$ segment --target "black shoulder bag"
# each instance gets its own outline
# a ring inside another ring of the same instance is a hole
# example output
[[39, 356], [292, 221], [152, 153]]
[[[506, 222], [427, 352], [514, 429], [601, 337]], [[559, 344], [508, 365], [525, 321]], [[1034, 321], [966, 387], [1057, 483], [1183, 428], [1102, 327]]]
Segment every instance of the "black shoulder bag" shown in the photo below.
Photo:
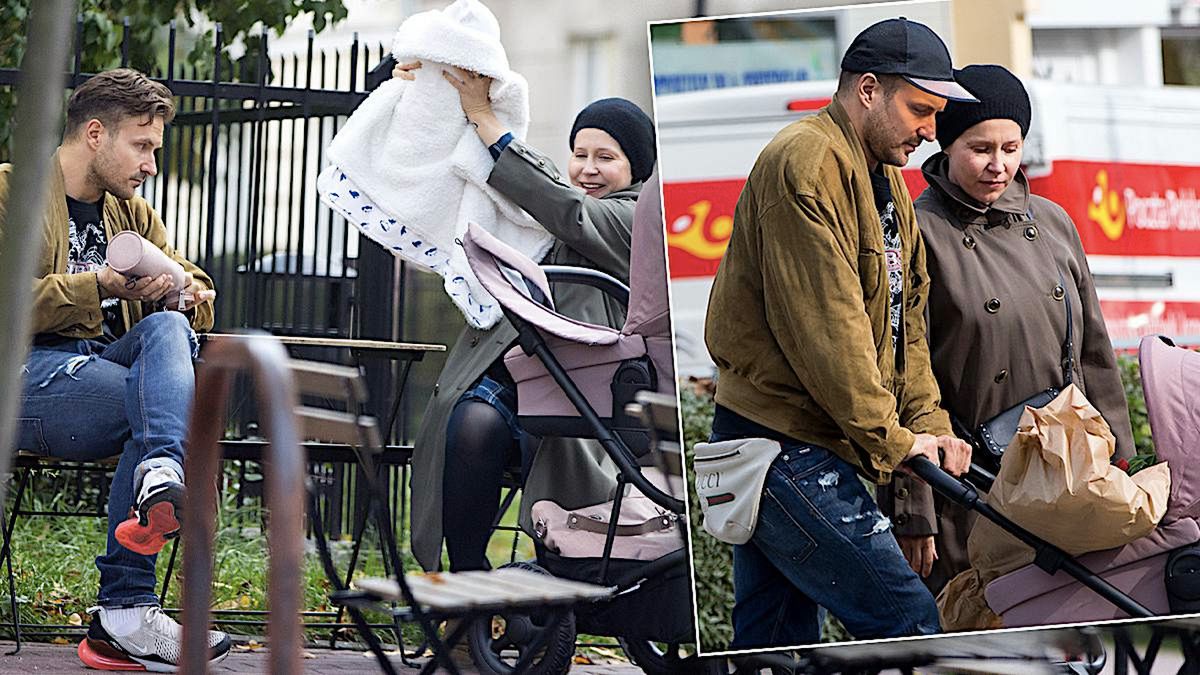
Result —
[[993, 471], [998, 470], [1001, 456], [1014, 437], [1021, 417], [1026, 407], [1041, 408], [1048, 404], [1073, 382], [1074, 357], [1072, 319], [1070, 297], [1060, 271], [1060, 285], [1064, 291], [1064, 303], [1066, 310], [1066, 336], [1061, 352], [1062, 388], [1050, 387], [1029, 397], [978, 425], [973, 431], [969, 431], [957, 419], [952, 417], [957, 435], [973, 445], [973, 461]]

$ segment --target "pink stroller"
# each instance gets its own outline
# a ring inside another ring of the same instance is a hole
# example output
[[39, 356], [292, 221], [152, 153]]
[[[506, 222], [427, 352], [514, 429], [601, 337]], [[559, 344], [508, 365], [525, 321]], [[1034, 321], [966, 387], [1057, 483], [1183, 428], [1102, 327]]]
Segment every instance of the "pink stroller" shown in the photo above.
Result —
[[1200, 412], [1195, 404], [1200, 387], [1200, 353], [1178, 348], [1163, 336], [1146, 336], [1140, 344], [1139, 357], [1145, 400], [1158, 460], [1168, 462], [1172, 483], [1166, 514], [1152, 533], [1122, 547], [1085, 554], [1076, 560], [999, 515], [982, 502], [971, 485], [957, 481], [930, 464], [917, 468], [918, 475], [940, 492], [989, 518], [1037, 551], [1036, 562], [992, 580], [984, 591], [989, 606], [1001, 617], [1006, 627], [1037, 626], [1200, 611], [1200, 516], [1200, 465], [1188, 454], [1200, 444]]
[[[651, 482], [641, 469], [650, 461], [651, 437], [640, 421], [625, 412], [639, 391], [658, 392], [676, 398], [659, 183], [654, 175], [644, 185], [636, 207], [632, 232], [629, 288], [602, 273], [586, 269], [541, 267], [472, 223], [462, 241], [469, 263], [481, 283], [496, 299], [519, 334], [517, 346], [504, 356], [506, 365], [518, 387], [518, 418], [523, 430], [534, 435], [592, 438], [598, 440], [618, 470], [612, 515], [620, 512], [625, 485], [631, 485], [664, 510], [662, 519], [676, 524], [684, 535], [684, 502]], [[680, 660], [677, 646], [694, 640], [686, 545], [650, 561], [619, 558], [612, 554], [616, 530], [631, 527], [610, 516], [602, 556], [565, 558], [535, 540], [539, 565], [555, 576], [617, 587], [615, 598], [574, 611], [579, 632], [620, 637], [628, 653], [646, 672], [671, 672], [692, 666], [693, 659]], [[554, 311], [549, 281], [588, 284], [627, 304], [627, 319], [620, 330], [581, 322]], [[655, 643], [669, 645], [663, 653]]]
[[[1081, 555], [1079, 562], [1117, 587], [1158, 616], [1172, 612], [1165, 575], [1172, 552], [1200, 541], [1200, 481], [1195, 480], [1200, 468], [1190, 452], [1200, 446], [1200, 420], [1195, 405], [1200, 389], [1200, 353], [1178, 348], [1160, 336], [1146, 336], [1140, 344], [1139, 357], [1146, 407], [1159, 461], [1168, 461], [1172, 482], [1167, 511], [1154, 532], [1123, 547]], [[988, 585], [985, 593], [989, 604], [1008, 627], [1121, 618], [1126, 615], [1071, 579], [1050, 575], [1031, 565], [1001, 576]], [[1179, 584], [1186, 585], [1188, 580], [1180, 579]]]

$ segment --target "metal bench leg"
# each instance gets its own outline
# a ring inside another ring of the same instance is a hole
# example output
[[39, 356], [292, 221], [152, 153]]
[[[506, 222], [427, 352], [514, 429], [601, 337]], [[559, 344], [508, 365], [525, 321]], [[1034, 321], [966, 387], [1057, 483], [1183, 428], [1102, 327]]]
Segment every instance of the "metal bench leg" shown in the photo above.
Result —
[[[345, 586], [349, 588], [362, 546], [362, 538], [365, 532], [370, 509], [363, 509], [357, 516], [354, 525], [354, 532], [353, 536], [354, 544], [345, 577]], [[335, 623], [341, 623], [346, 606], [339, 606], [335, 619]], [[336, 630], [331, 636], [330, 647], [336, 649]], [[385, 556], [385, 573], [387, 565], [386, 556]]]
[[172, 541], [172, 550], [165, 576], [164, 577], [161, 591], [159, 597], [162, 604], [166, 604], [166, 598], [178, 553], [179, 543], [178, 537]]
[[[11, 623], [15, 644], [14, 649], [6, 655], [16, 655], [21, 649], [21, 640], [19, 618], [15, 589], [15, 581], [12, 566], [12, 550], [11, 541], [16, 519], [20, 511], [20, 505], [23, 494], [30, 478], [31, 470], [23, 470], [13, 502], [13, 511], [3, 523], [3, 547], [0, 551], [0, 556], [6, 560], [11, 616]], [[0, 504], [0, 514], [4, 507]]]

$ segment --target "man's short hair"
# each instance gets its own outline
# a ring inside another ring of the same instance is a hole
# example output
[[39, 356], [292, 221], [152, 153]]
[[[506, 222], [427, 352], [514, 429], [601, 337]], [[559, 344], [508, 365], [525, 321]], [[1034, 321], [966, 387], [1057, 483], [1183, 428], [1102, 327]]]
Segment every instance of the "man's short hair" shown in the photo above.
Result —
[[[892, 95], [904, 81], [903, 77], [895, 74], [879, 73], [872, 73], [880, 83], [886, 96]], [[864, 73], [843, 70], [840, 74], [838, 82], [837, 93], [847, 92]]]
[[97, 119], [108, 128], [115, 130], [121, 120], [132, 117], [145, 118], [144, 124], [149, 124], [154, 117], [162, 116], [167, 124], [174, 118], [176, 109], [170, 90], [165, 86], [152, 80], [138, 71], [127, 68], [119, 68], [98, 73], [76, 88], [67, 105], [67, 119], [64, 137], [72, 137], [88, 120]]

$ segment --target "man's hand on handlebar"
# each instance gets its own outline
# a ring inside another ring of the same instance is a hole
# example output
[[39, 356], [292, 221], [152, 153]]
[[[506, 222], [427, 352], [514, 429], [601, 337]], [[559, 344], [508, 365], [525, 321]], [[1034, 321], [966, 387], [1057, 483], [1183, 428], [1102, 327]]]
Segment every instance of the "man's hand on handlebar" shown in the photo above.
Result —
[[[970, 466], [971, 456], [971, 448], [968, 443], [951, 435], [935, 436], [931, 434], [917, 434], [912, 448], [904, 459], [904, 463], [917, 456], [924, 456], [933, 463], [942, 467], [947, 473], [956, 476], [966, 473]], [[909, 471], [903, 462], [899, 468], [905, 471]], [[940, 448], [942, 456], [938, 456]]]

